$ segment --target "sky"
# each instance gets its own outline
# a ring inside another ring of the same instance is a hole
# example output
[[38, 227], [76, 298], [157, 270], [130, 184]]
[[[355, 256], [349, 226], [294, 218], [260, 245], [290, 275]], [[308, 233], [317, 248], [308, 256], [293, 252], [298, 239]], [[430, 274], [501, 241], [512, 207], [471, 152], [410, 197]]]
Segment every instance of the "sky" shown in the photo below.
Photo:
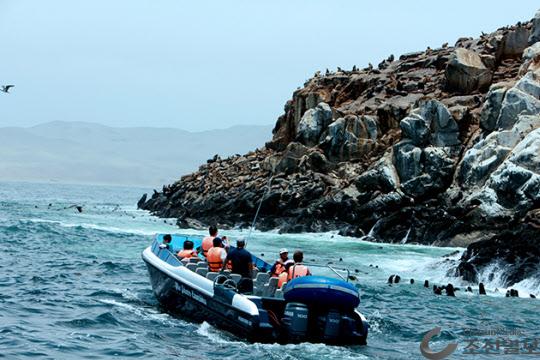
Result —
[[247, 0], [190, 1], [167, 0], [0, 0], [0, 84], [16, 84], [10, 95], [0, 94], [0, 126], [31, 126], [48, 121], [85, 121], [120, 127], [144, 126], [181, 128], [192, 132], [241, 125], [273, 125], [291, 94], [318, 70], [364, 66], [371, 62], [375, 65], [388, 56], [440, 46], [444, 42], [454, 43], [461, 36], [472, 36], [532, 18], [540, 4], [533, 0], [507, 1], [438, 1], [284, 0], [261, 1]]

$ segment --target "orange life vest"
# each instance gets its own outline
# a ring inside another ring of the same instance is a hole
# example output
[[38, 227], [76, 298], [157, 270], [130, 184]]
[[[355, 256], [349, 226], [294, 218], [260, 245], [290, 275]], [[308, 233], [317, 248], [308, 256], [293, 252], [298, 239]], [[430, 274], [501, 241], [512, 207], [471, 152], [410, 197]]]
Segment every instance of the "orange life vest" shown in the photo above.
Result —
[[279, 277], [279, 275], [285, 271], [285, 268], [283, 264], [279, 261], [277, 261], [275, 267], [274, 274], [273, 272], [272, 277]]
[[216, 272], [220, 272], [223, 267], [223, 261], [221, 257], [222, 252], [226, 252], [223, 248], [219, 247], [213, 247], [208, 250], [207, 259], [208, 263], [209, 271]]
[[203, 254], [206, 258], [209, 250], [209, 249], [213, 247], [213, 241], [215, 237], [211, 236], [208, 236], [203, 239], [201, 247], [202, 247]]
[[178, 252], [177, 256], [182, 259], [187, 258], [195, 257], [197, 256], [197, 252], [194, 250], [187, 250], [185, 249]]
[[288, 278], [288, 276], [287, 272], [283, 271], [278, 277], [278, 287], [279, 289], [282, 288], [283, 284], [287, 282]]
[[291, 280], [298, 277], [310, 275], [310, 272], [308, 267], [302, 264], [296, 264], [292, 266], [291, 266], [288, 271], [288, 280]]

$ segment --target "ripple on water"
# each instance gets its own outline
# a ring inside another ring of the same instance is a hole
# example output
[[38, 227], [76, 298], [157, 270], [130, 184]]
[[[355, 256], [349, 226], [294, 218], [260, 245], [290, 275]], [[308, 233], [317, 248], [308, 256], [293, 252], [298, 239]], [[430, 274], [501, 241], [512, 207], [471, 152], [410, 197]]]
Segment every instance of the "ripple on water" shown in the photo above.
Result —
[[[458, 283], [447, 277], [449, 262], [439, 258], [451, 250], [426, 247], [375, 244], [330, 234], [294, 234], [284, 235], [254, 232], [249, 247], [255, 253], [265, 253], [267, 259], [274, 259], [280, 247], [305, 248], [307, 259], [316, 259], [319, 264], [344, 257], [338, 266], [357, 271], [362, 299], [360, 309], [367, 317], [371, 327], [367, 347], [337, 347], [314, 344], [281, 345], [273, 344], [250, 344], [207, 324], [196, 324], [163, 312], [153, 294], [140, 253], [151, 241], [151, 233], [177, 230], [140, 213], [135, 220], [118, 211], [113, 199], [121, 198], [120, 207], [135, 204], [142, 191], [138, 189], [100, 188], [90, 187], [19, 184], [17, 192], [25, 195], [17, 201], [9, 187], [0, 186], [0, 199], [9, 199], [8, 206], [0, 209], [0, 273], [7, 275], [0, 277], [0, 349], [0, 356], [17, 359], [39, 354], [49, 358], [126, 358], [131, 357], [179, 359], [188, 358], [259, 359], [401, 359], [420, 358], [418, 347], [422, 335], [436, 325], [444, 329], [438, 340], [444, 343], [453, 338], [463, 345], [466, 328], [494, 328], [500, 326], [520, 329], [529, 336], [539, 336], [540, 322], [537, 302], [526, 299], [507, 299], [503, 297], [482, 297], [458, 292], [457, 299], [433, 295], [431, 289], [422, 288], [423, 280]], [[86, 211], [82, 214], [46, 209], [49, 201], [57, 208], [74, 203], [84, 203]], [[386, 281], [393, 272], [401, 275], [404, 283], [388, 286]], [[534, 287], [538, 283], [531, 280], [520, 285], [524, 288]], [[232, 230], [226, 232], [233, 238], [246, 232]], [[23, 241], [25, 246], [14, 246], [14, 238]], [[418, 281], [414, 286], [407, 282], [411, 277]], [[31, 198], [34, 192], [42, 197]], [[40, 206], [34, 210], [34, 202]]]
[[110, 312], [105, 312], [100, 314], [93, 318], [83, 317], [85, 318], [78, 318], [70, 320], [64, 321], [58, 321], [54, 323], [60, 326], [64, 326], [82, 329], [100, 327], [119, 326], [123, 324]]

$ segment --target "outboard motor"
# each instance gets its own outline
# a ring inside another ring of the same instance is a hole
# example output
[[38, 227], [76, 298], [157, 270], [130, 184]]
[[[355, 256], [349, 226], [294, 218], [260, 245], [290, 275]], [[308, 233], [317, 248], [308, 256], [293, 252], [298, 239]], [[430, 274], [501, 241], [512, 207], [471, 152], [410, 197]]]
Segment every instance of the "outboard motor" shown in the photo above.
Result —
[[329, 342], [335, 342], [339, 339], [340, 335], [341, 325], [341, 321], [342, 317], [339, 311], [335, 310], [330, 310], [329, 312], [318, 317], [319, 329], [320, 330], [322, 339]]
[[308, 319], [309, 313], [307, 305], [300, 303], [296, 303], [287, 303], [285, 308], [284, 315], [282, 322], [285, 330], [285, 334], [288, 342], [300, 342], [306, 339], [307, 335], [308, 325]]
[[[351, 316], [343, 314], [341, 318], [341, 332], [343, 341], [356, 342], [352, 339], [357, 339], [359, 340], [363, 338], [367, 335], [364, 330], [363, 325], [358, 323], [356, 319]], [[359, 343], [362, 344], [364, 343]]]

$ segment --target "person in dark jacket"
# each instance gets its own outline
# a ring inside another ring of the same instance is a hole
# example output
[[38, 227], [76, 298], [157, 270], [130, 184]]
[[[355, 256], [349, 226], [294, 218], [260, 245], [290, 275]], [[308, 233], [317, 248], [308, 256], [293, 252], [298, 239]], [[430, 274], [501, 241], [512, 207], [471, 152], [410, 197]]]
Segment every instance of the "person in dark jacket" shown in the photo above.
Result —
[[253, 291], [252, 273], [253, 265], [252, 255], [245, 248], [245, 239], [238, 239], [236, 245], [236, 249], [231, 249], [227, 255], [224, 267], [225, 270], [227, 264], [230, 260], [231, 266], [231, 272], [237, 274], [241, 275], [242, 278], [238, 284], [238, 288], [239, 292], [244, 293], [248, 293]]

